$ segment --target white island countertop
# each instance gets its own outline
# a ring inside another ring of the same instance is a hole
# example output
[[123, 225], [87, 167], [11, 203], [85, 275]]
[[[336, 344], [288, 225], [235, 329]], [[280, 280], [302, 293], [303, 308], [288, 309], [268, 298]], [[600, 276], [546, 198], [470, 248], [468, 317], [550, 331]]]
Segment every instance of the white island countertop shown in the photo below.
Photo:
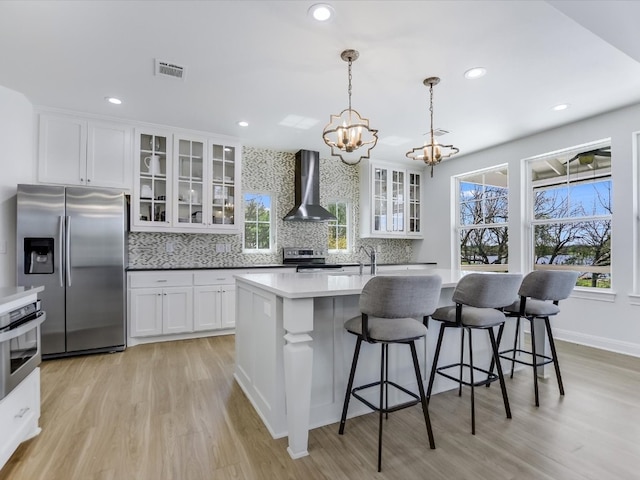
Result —
[[8, 304], [36, 294], [44, 290], [44, 286], [37, 286], [35, 287], [0, 287], [0, 305], [5, 306], [3, 305]]
[[[345, 272], [336, 272], [334, 273], [256, 273], [235, 275], [236, 278], [282, 297], [291, 299], [315, 297], [330, 297], [360, 294], [364, 286], [374, 275]], [[455, 287], [460, 278], [470, 272], [450, 269], [428, 268], [415, 270], [393, 270], [379, 273], [375, 276], [402, 276], [425, 275], [437, 275], [442, 278], [442, 288]]]

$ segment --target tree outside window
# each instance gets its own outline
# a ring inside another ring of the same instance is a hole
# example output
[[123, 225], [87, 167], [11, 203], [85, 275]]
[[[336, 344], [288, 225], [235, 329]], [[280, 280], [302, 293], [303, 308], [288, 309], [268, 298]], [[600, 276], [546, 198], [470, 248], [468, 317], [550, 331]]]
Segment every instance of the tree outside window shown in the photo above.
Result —
[[270, 251], [272, 247], [272, 200], [271, 195], [258, 193], [245, 193], [244, 198], [244, 210], [245, 214], [244, 223], [244, 250], [248, 251], [265, 252]]
[[[557, 268], [580, 271], [577, 286], [596, 288], [611, 288], [611, 221], [612, 217], [611, 198], [612, 185], [610, 147], [605, 146], [595, 149], [591, 148], [588, 156], [575, 151], [556, 158], [545, 158], [531, 163], [532, 177], [532, 212], [534, 269]], [[554, 165], [552, 174], [545, 165]]]
[[508, 205], [507, 166], [502, 166], [457, 177], [458, 185], [458, 216], [457, 229], [459, 237], [459, 264], [462, 269], [469, 270], [508, 271]]
[[333, 252], [343, 252], [349, 250], [349, 239], [348, 235], [349, 227], [348, 204], [344, 201], [333, 201], [328, 204], [327, 209], [330, 212], [336, 217], [336, 220], [332, 220], [328, 222], [328, 251]]

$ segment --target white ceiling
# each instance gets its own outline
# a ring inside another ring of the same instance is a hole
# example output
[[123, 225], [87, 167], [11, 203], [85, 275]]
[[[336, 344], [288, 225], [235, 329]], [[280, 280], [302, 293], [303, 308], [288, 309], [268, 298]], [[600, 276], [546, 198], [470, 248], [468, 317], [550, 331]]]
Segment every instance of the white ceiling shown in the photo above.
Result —
[[[421, 144], [428, 127], [428, 88], [421, 83], [427, 76], [439, 76], [443, 80], [434, 88], [435, 126], [452, 132], [440, 138], [441, 143], [453, 143], [464, 154], [640, 101], [640, 35], [636, 24], [640, 14], [640, 1], [331, 1], [337, 18], [325, 26], [310, 21], [306, 11], [315, 1], [4, 1], [0, 1], [0, 85], [23, 93], [34, 104], [186, 128], [239, 137], [245, 145], [294, 152], [302, 148], [320, 151], [324, 157], [330, 154], [320, 135], [330, 116], [347, 107], [347, 64], [340, 59], [341, 50], [352, 47], [361, 53], [353, 68], [353, 106], [379, 130], [379, 141], [371, 157], [392, 161], [403, 159], [406, 151]], [[187, 66], [186, 82], [154, 76], [155, 58]], [[314, 118], [319, 122], [306, 131], [278, 124], [288, 115]], [[472, 81], [463, 78], [464, 71], [479, 65], [488, 69], [486, 77]], [[114, 95], [124, 100], [121, 106], [108, 105], [103, 97]], [[570, 109], [555, 113], [550, 107], [560, 103], [571, 103]], [[393, 138], [407, 140], [403, 145], [388, 145]], [[250, 122], [248, 129], [236, 126], [238, 119]]]

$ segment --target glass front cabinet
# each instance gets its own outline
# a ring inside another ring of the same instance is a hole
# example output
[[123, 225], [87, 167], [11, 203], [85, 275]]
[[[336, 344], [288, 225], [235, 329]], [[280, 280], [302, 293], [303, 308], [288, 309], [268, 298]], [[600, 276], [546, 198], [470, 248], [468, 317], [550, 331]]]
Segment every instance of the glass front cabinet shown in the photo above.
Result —
[[361, 164], [361, 237], [394, 238], [422, 238], [420, 215], [421, 181], [422, 173], [401, 167], [382, 164], [364, 160]]
[[164, 134], [139, 131], [137, 135], [137, 162], [136, 181], [132, 203], [132, 231], [162, 231], [236, 233], [241, 229], [237, 222], [235, 201], [240, 177], [240, 145], [215, 139], [184, 134]]

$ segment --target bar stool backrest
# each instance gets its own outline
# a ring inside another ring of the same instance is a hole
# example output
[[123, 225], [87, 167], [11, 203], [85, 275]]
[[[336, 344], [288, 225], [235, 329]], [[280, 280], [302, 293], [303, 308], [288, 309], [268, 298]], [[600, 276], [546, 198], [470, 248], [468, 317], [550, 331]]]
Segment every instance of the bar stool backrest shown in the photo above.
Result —
[[556, 270], [537, 270], [526, 275], [518, 292], [520, 296], [541, 300], [550, 300], [556, 302], [568, 298], [572, 291], [576, 283], [579, 273], [574, 271]]
[[518, 290], [522, 281], [522, 274], [495, 273], [470, 273], [461, 278], [457, 285], [453, 295], [453, 302], [480, 308], [500, 308], [511, 304], [518, 299]]
[[360, 296], [359, 307], [361, 312], [371, 316], [385, 318], [414, 318], [418, 320], [433, 313], [438, 305], [440, 295], [441, 279], [438, 275], [417, 275], [415, 276], [376, 276], [366, 283]]

